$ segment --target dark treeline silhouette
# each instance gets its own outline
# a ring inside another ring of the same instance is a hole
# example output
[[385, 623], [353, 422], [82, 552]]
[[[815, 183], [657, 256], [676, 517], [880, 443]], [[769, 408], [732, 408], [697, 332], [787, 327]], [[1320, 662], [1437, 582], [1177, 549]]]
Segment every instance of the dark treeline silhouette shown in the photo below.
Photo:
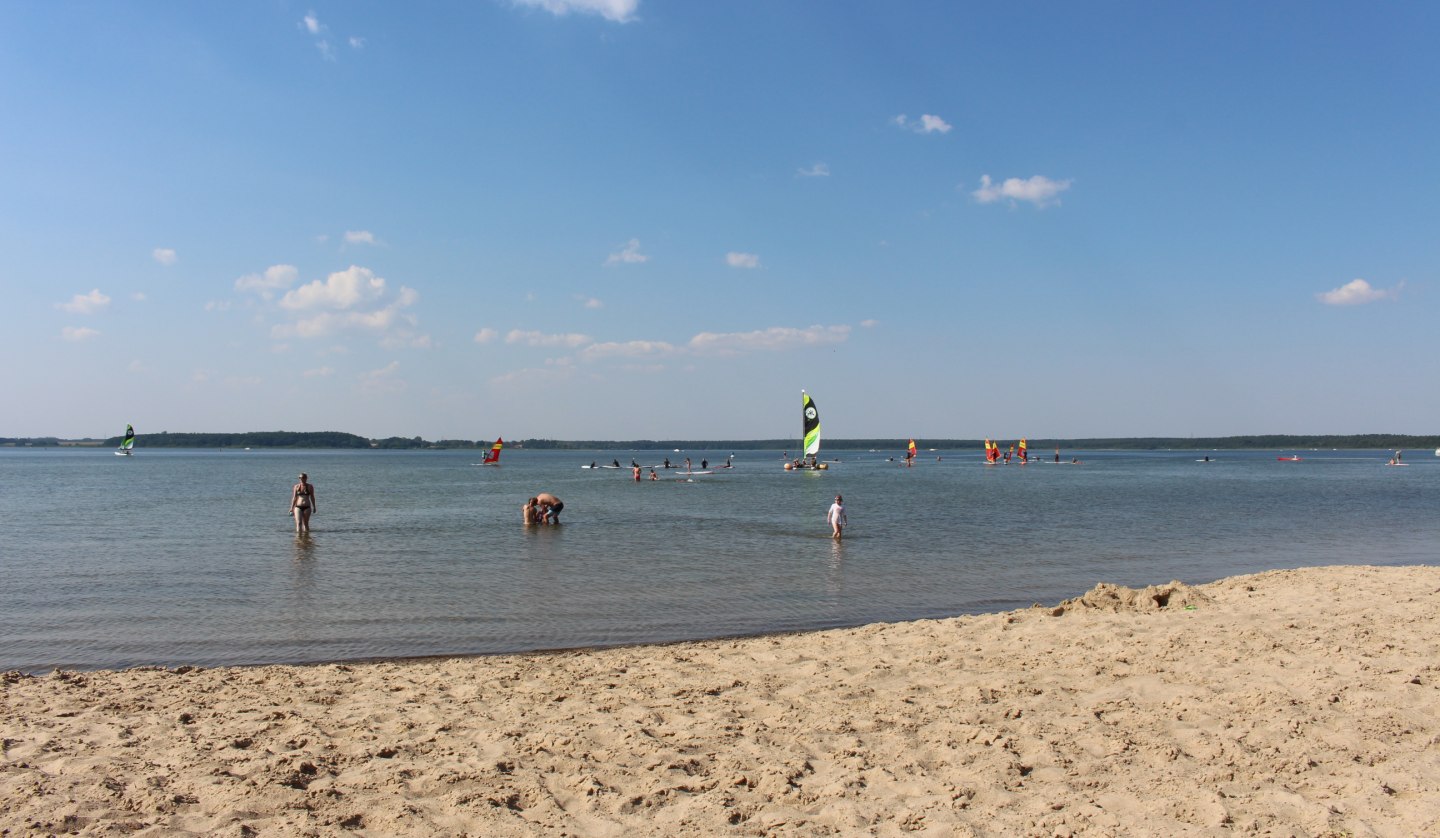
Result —
[[[1068, 450], [1169, 450], [1236, 449], [1271, 450], [1312, 449], [1433, 449], [1440, 445], [1440, 436], [1381, 434], [1352, 435], [1263, 435], [1216, 437], [1133, 437], [1060, 439], [1028, 438], [1028, 447], [1033, 457], [1056, 447]], [[445, 439], [431, 442], [418, 436], [371, 439], [344, 432], [301, 432], [275, 431], [238, 433], [158, 433], [137, 435], [136, 448], [237, 448], [444, 449], [489, 448], [494, 438], [479, 440]], [[723, 452], [745, 450], [799, 450], [798, 438], [756, 440], [575, 440], [525, 439], [507, 443], [507, 447], [540, 450], [674, 449]], [[0, 437], [0, 447], [119, 446], [121, 436], [104, 439], [64, 440], [54, 437], [18, 438]], [[909, 439], [893, 437], [869, 439], [828, 439], [824, 450], [902, 451]], [[918, 448], [952, 451], [979, 450], [984, 444], [982, 439], [915, 439]], [[994, 440], [1005, 447], [1018, 442], [1018, 438]]]

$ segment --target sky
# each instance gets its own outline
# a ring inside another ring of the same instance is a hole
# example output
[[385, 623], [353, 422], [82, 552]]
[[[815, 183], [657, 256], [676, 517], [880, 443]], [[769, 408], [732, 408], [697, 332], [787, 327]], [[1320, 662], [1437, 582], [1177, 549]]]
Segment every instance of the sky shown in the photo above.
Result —
[[1440, 432], [1440, 49], [1440, 5], [1425, 3], [1043, 3], [526, 0], [193, 3], [14, 0], [0, 5], [0, 354], [0, 436], [108, 437], [124, 432], [346, 431], [369, 437], [616, 439], [777, 439], [800, 435], [802, 388], [815, 397], [827, 438], [1042, 438]]

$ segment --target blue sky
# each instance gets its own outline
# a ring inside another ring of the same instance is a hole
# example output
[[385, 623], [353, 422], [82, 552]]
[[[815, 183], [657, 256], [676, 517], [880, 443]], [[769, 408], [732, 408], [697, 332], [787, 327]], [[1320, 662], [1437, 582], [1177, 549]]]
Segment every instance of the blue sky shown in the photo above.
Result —
[[657, 0], [504, 1], [267, 3], [17, 2], [0, 5], [0, 326], [0, 436], [107, 436], [123, 431], [331, 430], [435, 438], [775, 438], [799, 435], [801, 388], [815, 396], [829, 437], [1020, 437], [1437, 432], [1440, 139], [1440, 6], [1429, 4], [1246, 3], [664, 2]]

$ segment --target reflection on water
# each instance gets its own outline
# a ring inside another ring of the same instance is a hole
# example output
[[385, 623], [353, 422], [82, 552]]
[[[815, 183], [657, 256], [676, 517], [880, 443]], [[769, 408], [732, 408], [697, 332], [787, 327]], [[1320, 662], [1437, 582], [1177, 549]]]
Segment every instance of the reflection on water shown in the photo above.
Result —
[[[1422, 563], [1435, 561], [1440, 525], [1433, 513], [1440, 467], [1426, 460], [1404, 469], [1384, 468], [1384, 452], [1314, 452], [1301, 463], [1276, 463], [1273, 454], [1226, 452], [1205, 464], [1189, 452], [1083, 453], [1084, 469], [1048, 464], [986, 468], [972, 455], [956, 453], [906, 468], [877, 455], [849, 453], [829, 472], [785, 473], [776, 452], [739, 452], [733, 471], [635, 483], [627, 470], [579, 470], [591, 460], [656, 463], [675, 452], [515, 452], [502, 468], [471, 468], [474, 452], [152, 451], [130, 458], [100, 457], [109, 452], [0, 450], [0, 669], [195, 663], [214, 664], [496, 652], [707, 637], [999, 610], [1074, 596], [1101, 581], [1138, 586], [1177, 578], [1195, 583], [1241, 572], [1326, 563]], [[301, 469], [325, 492], [327, 509], [310, 534], [295, 534], [293, 519], [273, 514]], [[543, 488], [566, 500], [564, 525], [524, 527], [519, 521], [520, 503]], [[850, 525], [843, 540], [832, 539], [823, 515], [837, 492], [845, 494]], [[173, 498], [179, 493], [202, 528], [173, 527]], [[685, 452], [684, 456], [721, 461], [715, 452]], [[62, 497], [67, 515], [52, 514]]]

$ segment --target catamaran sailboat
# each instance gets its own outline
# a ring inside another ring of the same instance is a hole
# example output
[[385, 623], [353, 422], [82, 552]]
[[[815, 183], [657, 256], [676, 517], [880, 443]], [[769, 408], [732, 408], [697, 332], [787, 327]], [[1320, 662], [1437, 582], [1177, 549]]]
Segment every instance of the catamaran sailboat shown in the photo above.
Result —
[[124, 437], [119, 447], [114, 453], [118, 456], [131, 456], [135, 440], [135, 434], [132, 425], [127, 424], [127, 429]]
[[802, 389], [803, 410], [802, 415], [802, 430], [803, 452], [802, 459], [785, 463], [785, 470], [801, 469], [828, 470], [828, 464], [817, 461], [821, 438], [820, 422], [814, 400]]

